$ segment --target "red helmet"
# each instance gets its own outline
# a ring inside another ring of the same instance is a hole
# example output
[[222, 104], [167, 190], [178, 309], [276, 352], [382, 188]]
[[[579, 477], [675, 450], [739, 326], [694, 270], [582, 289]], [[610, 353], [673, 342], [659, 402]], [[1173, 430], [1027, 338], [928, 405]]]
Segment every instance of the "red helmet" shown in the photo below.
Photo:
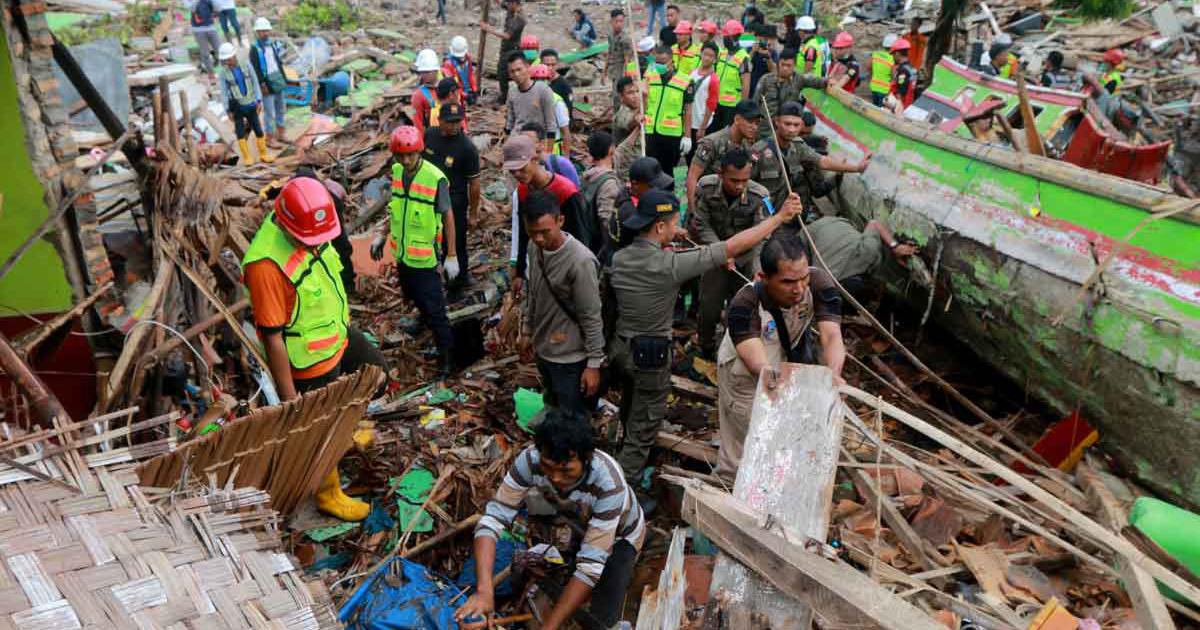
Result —
[[716, 23], [710, 20], [705, 20], [698, 23], [698, 28], [702, 31], [709, 34], [714, 35], [718, 33], [718, 27]]
[[836, 35], [832, 44], [832, 48], [848, 48], [853, 46], [854, 40], [853, 36], [849, 32], [842, 31]]
[[730, 19], [725, 24], [723, 30], [723, 36], [738, 36], [744, 34], [744, 27], [738, 20]]
[[692, 25], [690, 21], [686, 20], [680, 20], [674, 30], [674, 33], [680, 35], [692, 35]]
[[533, 35], [523, 35], [520, 41], [520, 48], [523, 50], [540, 50], [540, 44], [538, 38]]
[[549, 80], [553, 78], [553, 71], [546, 65], [542, 63], [537, 63], [530, 67], [530, 76], [534, 79], [542, 79]]
[[307, 177], [300, 177], [291, 180], [285, 185], [275, 201], [275, 215], [278, 222], [287, 232], [305, 245], [314, 246], [330, 241], [341, 233], [341, 228], [335, 208], [333, 199], [327, 188], [318, 180]]
[[1114, 66], [1123, 62], [1124, 58], [1124, 54], [1121, 50], [1113, 48], [1115, 49], [1109, 49], [1104, 55], [1104, 61]]
[[911, 47], [911, 43], [906, 39], [900, 38], [895, 41], [892, 45], [890, 51], [894, 52], [902, 50], [909, 50]]
[[392, 153], [397, 154], [421, 152], [424, 148], [424, 144], [422, 136], [415, 126], [400, 126], [393, 131], [390, 138], [389, 147]]

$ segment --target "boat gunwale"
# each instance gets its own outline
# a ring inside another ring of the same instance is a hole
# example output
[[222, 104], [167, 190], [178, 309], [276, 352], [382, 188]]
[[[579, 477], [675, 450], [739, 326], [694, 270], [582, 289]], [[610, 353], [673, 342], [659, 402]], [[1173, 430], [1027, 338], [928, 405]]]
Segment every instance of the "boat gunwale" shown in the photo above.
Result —
[[[1170, 210], [1172, 206], [1183, 204], [1193, 207], [1173, 214], [1171, 218], [1200, 226], [1200, 200], [1181, 197], [1166, 189], [1137, 181], [1102, 173], [1050, 158], [1018, 152], [945, 133], [936, 128], [925, 128], [903, 118], [893, 115], [834, 85], [829, 85], [824, 92], [854, 113], [908, 139], [930, 145], [982, 162], [1066, 187], [1083, 193], [1107, 197], [1151, 214]], [[870, 150], [841, 125], [836, 125], [838, 132], [863, 150]], [[810, 98], [807, 104], [815, 110], [820, 110], [820, 103]], [[822, 112], [822, 117], [831, 120]]]
[[[998, 77], [974, 70], [956, 60], [946, 57], [942, 57], [938, 64], [947, 70], [967, 80], [995, 90], [1003, 91], [1013, 96], [1018, 96], [1018, 90], [1015, 81]], [[1032, 99], [1036, 101], [1053, 103], [1059, 105], [1080, 107], [1088, 96], [1081, 92], [1051, 88], [1034, 85], [1028, 85], [1026, 89]]]

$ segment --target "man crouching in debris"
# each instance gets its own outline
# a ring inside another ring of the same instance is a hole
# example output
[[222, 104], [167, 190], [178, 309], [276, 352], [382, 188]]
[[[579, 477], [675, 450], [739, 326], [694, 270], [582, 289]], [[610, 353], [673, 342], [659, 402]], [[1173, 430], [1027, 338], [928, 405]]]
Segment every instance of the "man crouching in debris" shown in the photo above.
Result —
[[[731, 482], [736, 476], [749, 426], [754, 397], [760, 375], [773, 388], [782, 362], [823, 363], [833, 371], [835, 383], [842, 383], [841, 372], [845, 356], [840, 324], [841, 298], [828, 272], [809, 264], [808, 246], [798, 233], [789, 230], [776, 233], [765, 245], [760, 255], [761, 268], [754, 283], [745, 285], [730, 300], [726, 315], [727, 328], [718, 352], [719, 422], [721, 442], [715, 474]], [[821, 361], [817, 357], [817, 345], [821, 350]]]
[[[287, 401], [326, 385], [371, 363], [385, 368], [385, 360], [380, 350], [366, 339], [362, 332], [350, 327], [349, 306], [341, 274], [342, 262], [331, 242], [342, 230], [333, 199], [326, 186], [314, 178], [298, 177], [288, 181], [275, 200], [274, 211], [268, 214], [242, 259], [243, 280], [249, 294], [254, 322], [262, 339], [268, 366], [281, 400]], [[361, 521], [367, 517], [371, 506], [342, 493], [336, 467], [324, 479], [315, 499], [319, 510], [346, 521]]]
[[[540, 627], [544, 630], [557, 630], [573, 617], [587, 630], [606, 630], [619, 624], [624, 598], [646, 532], [644, 516], [631, 488], [626, 485], [620, 467], [610, 454], [594, 449], [590, 423], [579, 414], [558, 409], [548, 411], [544, 420], [535, 430], [534, 444], [519, 454], [475, 529], [474, 551], [478, 589], [455, 613], [456, 620], [464, 621], [491, 616], [495, 610], [493, 577], [497, 538], [510, 527], [528, 493], [536, 488], [562, 517], [586, 529], [575, 557], [575, 572]], [[588, 610], [580, 609], [590, 599]]]

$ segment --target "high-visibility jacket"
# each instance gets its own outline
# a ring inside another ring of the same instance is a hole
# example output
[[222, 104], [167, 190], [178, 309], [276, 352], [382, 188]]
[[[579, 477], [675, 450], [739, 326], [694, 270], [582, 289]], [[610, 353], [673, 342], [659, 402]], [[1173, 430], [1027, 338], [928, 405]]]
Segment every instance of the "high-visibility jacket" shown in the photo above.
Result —
[[440, 102], [436, 97], [436, 93], [426, 85], [421, 85], [418, 89], [421, 91], [430, 107], [429, 120], [422, 128], [427, 129], [439, 126]]
[[801, 47], [797, 61], [798, 70], [802, 71], [807, 57], [807, 51], [811, 50], [815, 51], [815, 56], [812, 69], [807, 74], [819, 77], [825, 76], [826, 70], [825, 64], [827, 43], [825, 39], [819, 36], [814, 36], [804, 43]]
[[437, 252], [442, 240], [442, 218], [437, 211], [436, 203], [438, 186], [444, 182], [448, 185], [448, 180], [441, 170], [429, 161], [421, 159], [417, 172], [406, 190], [403, 183], [403, 166], [395, 163], [392, 169], [392, 197], [389, 203], [390, 219], [390, 232], [394, 245], [397, 260], [410, 268], [432, 268], [438, 264]]
[[1018, 60], [1016, 55], [1009, 53], [1005, 64], [999, 69], [998, 76], [1001, 78], [1010, 79], [1014, 78], [1016, 73], [1018, 70]]
[[645, 114], [645, 127], [648, 133], [654, 133], [662, 136], [683, 137], [684, 96], [690, 82], [688, 75], [677, 70], [666, 83], [655, 69], [647, 70], [645, 78], [647, 85], [647, 110]]
[[479, 91], [476, 71], [469, 55], [461, 62], [456, 58], [451, 55], [446, 58], [441, 69], [441, 73], [446, 76], [453, 77], [464, 94], [473, 94]]
[[257, 99], [253, 84], [256, 79], [252, 69], [247, 63], [239, 61], [237, 67], [242, 73], [242, 86], [239, 86], [234, 69], [223, 63], [219, 64], [217, 72], [220, 79], [228, 90], [228, 94], [238, 105], [247, 106], [256, 103]]
[[741, 99], [743, 85], [741, 71], [743, 65], [750, 55], [747, 51], [739, 49], [731, 55], [728, 50], [722, 52], [717, 63], [717, 70], [719, 82], [719, 90], [718, 103], [723, 106], [735, 106]]
[[871, 53], [871, 76], [869, 85], [872, 92], [886, 95], [891, 90], [891, 77], [894, 66], [894, 59], [890, 52], [882, 50], [877, 50]]
[[[1101, 82], [1110, 93], [1114, 95], [1118, 94], [1123, 82], [1123, 76], [1120, 71], [1114, 68], [1104, 75]], [[1115, 83], [1114, 88], [1110, 89], [1108, 87], [1111, 83]]]
[[[556, 134], [556, 138], [552, 146], [552, 153], [558, 155], [563, 155], [562, 148], [562, 137], [558, 129], [552, 130], [552, 132]], [[566, 105], [565, 100], [557, 92], [553, 92], [553, 98], [557, 108], [557, 103], [562, 103]]]
[[688, 76], [699, 66], [701, 46], [698, 42], [693, 42], [688, 48], [681, 48], [679, 43], [672, 46], [673, 65], [677, 73]]
[[627, 63], [625, 69], [625, 75], [636, 80], [640, 79], [642, 76], [642, 69], [636, 57], [634, 60]]
[[348, 337], [349, 309], [344, 287], [341, 280], [342, 263], [339, 255], [330, 242], [314, 247], [295, 247], [282, 228], [276, 223], [273, 211], [267, 217], [250, 244], [242, 261], [242, 268], [256, 261], [266, 259], [273, 261], [293, 285], [296, 297], [289, 322], [284, 326], [283, 335], [289, 361], [293, 369], [304, 369], [335, 356], [345, 344]]

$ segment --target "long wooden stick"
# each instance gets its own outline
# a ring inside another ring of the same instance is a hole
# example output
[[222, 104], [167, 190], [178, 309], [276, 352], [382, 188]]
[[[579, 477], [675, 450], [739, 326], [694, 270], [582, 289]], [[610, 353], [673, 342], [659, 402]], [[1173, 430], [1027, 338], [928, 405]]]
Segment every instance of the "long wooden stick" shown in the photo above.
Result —
[[[638, 125], [641, 143], [640, 153], [644, 158], [646, 151], [645, 116], [643, 98], [643, 85], [640, 66], [637, 54], [637, 43], [634, 37], [634, 29], [631, 27], [633, 16], [629, 0], [625, 0], [626, 24], [626, 32], [630, 39], [634, 65], [636, 70], [634, 80], [639, 92], [637, 101], [638, 103], [639, 125]], [[624, 65], [623, 59], [621, 64]]]
[[26, 357], [30, 356], [36, 348], [59, 328], [84, 312], [100, 298], [104, 296], [115, 285], [110, 281], [101, 285], [96, 291], [73, 307], [70, 311], [63, 313], [48, 321], [31, 334], [24, 338], [18, 340], [19, 347], [17, 352]]
[[1023, 72], [1018, 69], [1015, 79], [1018, 90], [1019, 106], [1023, 121], [1029, 153], [1045, 157], [1045, 151], [1042, 141], [1035, 124], [1035, 116], [1030, 102]]
[[1110, 548], [1131, 563], [1141, 568], [1194, 603], [1200, 603], [1200, 589], [1156, 562], [1124, 538], [1103, 527], [1076, 509], [1008, 467], [996, 461], [953, 436], [871, 394], [850, 386], [840, 386], [837, 391], [878, 409], [913, 429], [949, 448], [955, 453], [996, 475], [1067, 520], [1082, 533]]
[[[916, 367], [927, 375], [944, 390], [984, 422], [1011, 440], [1015, 446], [1031, 460], [1038, 463], [1031, 466], [1050, 477], [1048, 463], [1042, 456], [1034, 451], [1008, 428], [978, 406], [932, 370], [910, 351], [896, 338], [843, 286], [830, 269], [817, 247], [805, 223], [802, 220], [798, 222], [821, 268], [827, 273], [846, 300], [859, 311], [876, 330], [881, 334]], [[777, 158], [780, 162], [789, 194], [793, 192], [777, 133], [773, 124], [773, 118], [764, 95], [761, 99], [776, 148]], [[1064, 487], [1069, 487], [1065, 482], [1055, 477], [1051, 477]]]
[[[493, 0], [482, 0], [483, 5], [481, 19], [480, 36], [476, 62], [478, 63], [478, 79], [479, 87], [482, 88], [482, 82], [484, 71], [484, 58], [486, 46], [487, 31], [482, 26], [482, 24], [487, 24], [489, 19], [490, 7]], [[499, 64], [504, 64], [506, 60], [500, 59], [497, 68], [497, 73], [499, 76]], [[505, 86], [501, 86], [502, 91]]]

